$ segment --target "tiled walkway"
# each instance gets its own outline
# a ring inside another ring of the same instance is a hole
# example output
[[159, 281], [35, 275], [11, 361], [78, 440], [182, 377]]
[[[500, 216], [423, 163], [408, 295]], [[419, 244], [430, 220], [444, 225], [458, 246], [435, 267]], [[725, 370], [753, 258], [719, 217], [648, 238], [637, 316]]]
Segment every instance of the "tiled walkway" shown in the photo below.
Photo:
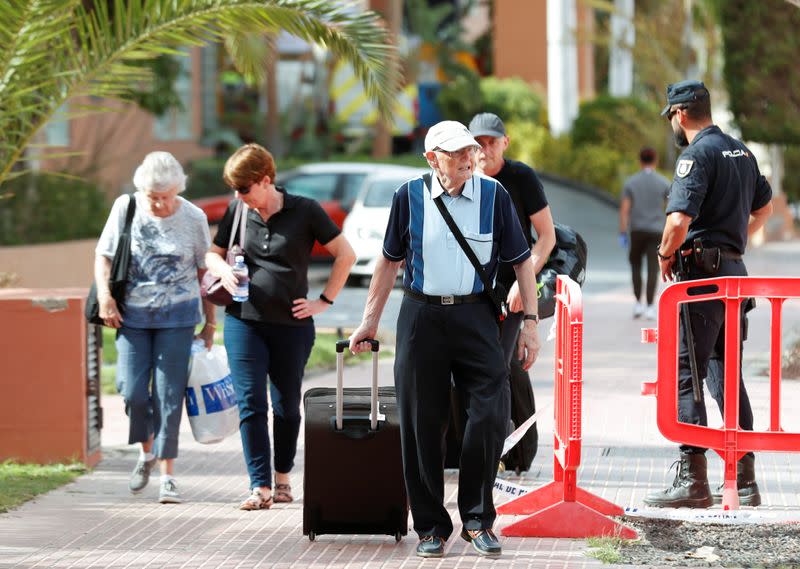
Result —
[[[414, 556], [415, 538], [412, 532], [397, 545], [390, 536], [320, 536], [312, 543], [302, 535], [302, 443], [292, 481], [296, 502], [265, 511], [242, 512], [236, 506], [246, 496], [247, 482], [239, 441], [235, 436], [220, 444], [205, 446], [195, 443], [184, 420], [176, 473], [186, 504], [158, 505], [155, 482], [137, 497], [127, 493], [127, 481], [137, 453], [125, 443], [127, 422], [120, 397], [106, 396], [103, 401], [107, 421], [103, 434], [103, 460], [96, 470], [73, 483], [0, 516], [0, 567], [105, 568], [109, 567], [208, 568], [375, 568], [568, 567], [603, 566], [586, 555], [586, 541], [569, 539], [501, 538], [505, 553], [499, 561], [481, 558], [455, 534], [448, 542], [445, 559], [423, 561]], [[624, 507], [641, 506], [643, 495], [670, 480], [667, 470], [677, 455], [676, 446], [660, 436], [655, 425], [655, 399], [640, 396], [640, 383], [655, 378], [655, 346], [639, 344], [639, 329], [648, 322], [629, 320], [630, 295], [623, 289], [585, 298], [583, 425], [584, 446], [578, 485]], [[765, 504], [758, 511], [800, 510], [800, 454], [761, 454], [756, 463]], [[755, 410], [757, 429], [767, 423], [767, 383], [762, 372], [768, 338], [756, 333], [747, 346], [745, 366]], [[552, 480], [552, 429], [545, 420], [540, 427], [541, 445], [531, 473], [508, 479], [533, 488]], [[547, 342], [535, 367], [534, 384], [539, 408], [552, 402], [553, 345]], [[774, 256], [754, 259], [750, 267], [797, 267], [797, 246], [766, 251]], [[784, 381], [783, 409], [800, 409], [800, 381]], [[800, 302], [788, 306], [784, 316], [786, 333], [797, 332], [800, 321]], [[452, 471], [447, 476], [448, 507], [459, 529], [455, 504], [456, 476]], [[348, 384], [363, 385], [368, 381], [369, 365], [348, 370]], [[357, 492], [365, 464], [353, 465], [353, 484], [346, 488], [331, 488], [331, 492]], [[308, 387], [333, 384], [336, 375], [328, 373], [307, 380]], [[754, 329], [768, 328], [768, 311], [762, 307], [754, 316]], [[711, 484], [720, 479], [721, 462], [709, 453]], [[786, 429], [800, 430], [800, 416], [785, 413]], [[382, 383], [391, 383], [391, 361], [381, 361]], [[508, 525], [514, 518], [500, 516], [496, 527]], [[712, 425], [719, 420], [717, 410], [709, 410]], [[497, 494], [497, 504], [507, 499]]]

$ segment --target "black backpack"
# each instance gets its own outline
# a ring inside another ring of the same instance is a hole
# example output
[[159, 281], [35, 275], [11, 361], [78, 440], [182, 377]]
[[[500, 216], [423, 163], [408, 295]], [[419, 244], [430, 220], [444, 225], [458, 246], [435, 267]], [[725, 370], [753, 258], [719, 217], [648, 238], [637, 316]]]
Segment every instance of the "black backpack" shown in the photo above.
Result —
[[555, 311], [556, 279], [558, 275], [567, 275], [581, 286], [585, 282], [588, 249], [584, 240], [575, 230], [568, 226], [560, 223], [555, 223], [556, 243], [547, 262], [537, 276], [538, 290], [538, 313], [540, 318], [552, 317]]

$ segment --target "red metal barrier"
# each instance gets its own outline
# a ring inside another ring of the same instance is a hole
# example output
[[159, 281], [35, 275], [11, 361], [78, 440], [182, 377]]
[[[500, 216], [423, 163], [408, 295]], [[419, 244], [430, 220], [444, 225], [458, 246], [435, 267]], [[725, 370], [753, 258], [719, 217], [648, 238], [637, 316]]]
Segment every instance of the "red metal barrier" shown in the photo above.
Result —
[[580, 462], [581, 450], [582, 350], [583, 317], [581, 292], [578, 284], [564, 276], [559, 276], [557, 282], [555, 373], [554, 424], [554, 481], [498, 507], [498, 513], [512, 515], [533, 514], [504, 528], [500, 531], [504, 536], [580, 538], [594, 536], [614, 535], [630, 539], [638, 537], [635, 531], [610, 519], [607, 515], [623, 515], [623, 510], [619, 506], [577, 487], [576, 472]]
[[[780, 421], [781, 347], [782, 307], [785, 299], [800, 298], [800, 278], [774, 277], [720, 277], [672, 284], [663, 291], [659, 302], [658, 329], [643, 329], [642, 342], [658, 342], [658, 373], [656, 381], [643, 383], [642, 390], [643, 395], [655, 395], [657, 399], [657, 424], [661, 433], [668, 439], [676, 442], [715, 450], [725, 462], [723, 497], [723, 509], [738, 509], [739, 503], [736, 485], [736, 461], [749, 451], [800, 452], [800, 433], [787, 433], [782, 429]], [[722, 428], [713, 428], [678, 422], [678, 371], [679, 309], [681, 303], [720, 300], [725, 304], [725, 368], [724, 387], [725, 399]], [[771, 304], [770, 381], [770, 421], [768, 431], [744, 431], [738, 425], [740, 353], [739, 348], [741, 333], [739, 316], [741, 303], [749, 297], [766, 298]]]

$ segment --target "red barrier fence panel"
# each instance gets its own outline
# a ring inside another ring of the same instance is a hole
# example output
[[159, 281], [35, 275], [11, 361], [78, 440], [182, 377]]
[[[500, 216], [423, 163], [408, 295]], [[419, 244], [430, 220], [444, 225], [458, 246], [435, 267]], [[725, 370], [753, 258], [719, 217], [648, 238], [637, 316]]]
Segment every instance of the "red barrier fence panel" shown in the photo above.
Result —
[[638, 537], [635, 531], [610, 519], [607, 515], [623, 515], [622, 508], [578, 487], [576, 471], [580, 464], [581, 453], [582, 366], [583, 309], [581, 291], [577, 283], [564, 276], [559, 276], [557, 282], [554, 417], [554, 481], [498, 507], [498, 513], [513, 515], [530, 514], [529, 516], [501, 529], [502, 535], [525, 537], [557, 537], [576, 538], [611, 535], [632, 539]]
[[[657, 330], [643, 330], [642, 341], [658, 344], [657, 381], [643, 383], [642, 394], [657, 396], [657, 424], [661, 433], [668, 439], [676, 442], [715, 450], [725, 462], [723, 497], [723, 509], [737, 509], [739, 505], [736, 483], [736, 461], [746, 453], [753, 451], [800, 452], [800, 433], [785, 432], [781, 426], [780, 413], [782, 310], [785, 299], [800, 298], [800, 278], [778, 277], [721, 277], [670, 284], [662, 293], [659, 303]], [[679, 311], [681, 303], [720, 300], [725, 306], [724, 410], [722, 427], [714, 428], [678, 422], [678, 385]], [[742, 302], [750, 298], [764, 298], [771, 304], [770, 357], [770, 419], [767, 431], [744, 431], [738, 424], [741, 322], [739, 316]]]

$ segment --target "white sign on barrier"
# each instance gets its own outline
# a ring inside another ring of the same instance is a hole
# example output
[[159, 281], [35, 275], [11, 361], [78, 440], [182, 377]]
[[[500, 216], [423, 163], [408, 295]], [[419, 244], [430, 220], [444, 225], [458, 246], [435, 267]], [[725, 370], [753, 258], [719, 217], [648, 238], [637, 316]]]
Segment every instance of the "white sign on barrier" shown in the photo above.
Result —
[[779, 523], [800, 523], [800, 510], [769, 511], [765, 510], [711, 510], [680, 508], [676, 509], [670, 508], [647, 508], [625, 507], [624, 516], [657, 519], [674, 520], [705, 523], [728, 524], [756, 524]]

